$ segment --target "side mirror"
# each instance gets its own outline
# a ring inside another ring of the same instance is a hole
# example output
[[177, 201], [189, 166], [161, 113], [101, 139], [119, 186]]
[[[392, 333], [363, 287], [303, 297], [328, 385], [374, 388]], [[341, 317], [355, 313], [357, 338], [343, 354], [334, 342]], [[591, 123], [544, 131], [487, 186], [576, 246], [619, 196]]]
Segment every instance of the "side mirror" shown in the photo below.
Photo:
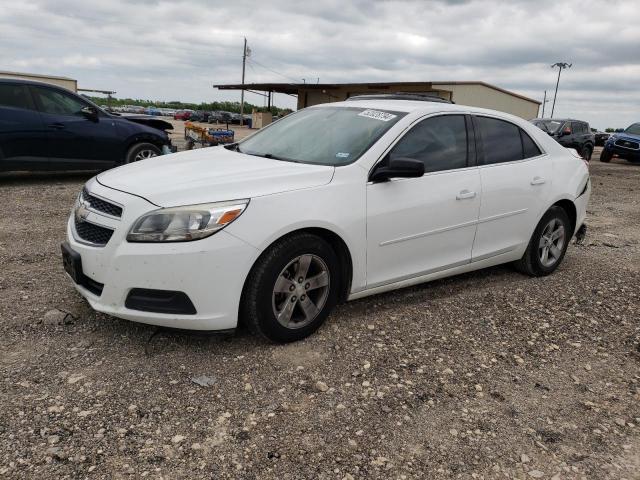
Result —
[[390, 158], [387, 165], [377, 167], [370, 176], [370, 180], [374, 182], [383, 182], [393, 178], [414, 178], [424, 176], [424, 164], [422, 161], [409, 158], [396, 157], [394, 158]]
[[80, 112], [83, 116], [90, 120], [95, 121], [99, 120], [98, 119], [98, 113], [96, 109], [90, 106], [86, 106], [81, 109]]

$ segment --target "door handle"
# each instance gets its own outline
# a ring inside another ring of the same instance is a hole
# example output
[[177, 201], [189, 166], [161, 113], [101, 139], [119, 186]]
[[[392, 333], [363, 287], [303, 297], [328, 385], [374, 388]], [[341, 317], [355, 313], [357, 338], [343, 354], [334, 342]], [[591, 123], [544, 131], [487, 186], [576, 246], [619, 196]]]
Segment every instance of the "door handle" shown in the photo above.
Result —
[[65, 128], [65, 125], [61, 123], [52, 123], [54, 124], [49, 124], [48, 127], [53, 129], [60, 130]]
[[545, 183], [546, 181], [545, 179], [539, 176], [535, 176], [531, 181], [530, 184], [533, 185], [541, 185]]
[[470, 199], [475, 197], [476, 196], [476, 192], [470, 191], [466, 189], [461, 191], [456, 195], [456, 200]]

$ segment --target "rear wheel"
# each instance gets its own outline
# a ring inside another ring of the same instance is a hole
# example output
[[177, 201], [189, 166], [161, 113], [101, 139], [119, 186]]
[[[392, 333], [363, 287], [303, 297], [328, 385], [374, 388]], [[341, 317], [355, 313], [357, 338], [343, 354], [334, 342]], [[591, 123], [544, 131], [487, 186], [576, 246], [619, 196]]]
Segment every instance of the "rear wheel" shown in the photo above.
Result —
[[600, 161], [605, 163], [609, 163], [613, 155], [611, 152], [605, 149], [601, 152], [600, 159]]
[[256, 263], [248, 278], [243, 292], [240, 310], [241, 319], [251, 331], [274, 342], [285, 343], [299, 340], [311, 334], [321, 326], [337, 302], [340, 284], [338, 258], [331, 246], [317, 236], [305, 233], [290, 236], [277, 243], [264, 253]]
[[125, 159], [125, 163], [131, 163], [150, 158], [157, 156], [161, 154], [161, 150], [155, 145], [150, 143], [140, 143], [132, 146], [127, 153]]
[[590, 146], [586, 145], [587, 146], [584, 146], [581, 152], [581, 154], [582, 158], [588, 162], [589, 161], [590, 161], [592, 154], [592, 149]]
[[522, 258], [514, 264], [519, 271], [532, 276], [542, 276], [550, 274], [559, 266], [563, 259], [570, 239], [572, 235], [570, 223], [567, 213], [561, 207], [553, 206], [544, 215], [537, 226], [531, 238], [528, 246]]

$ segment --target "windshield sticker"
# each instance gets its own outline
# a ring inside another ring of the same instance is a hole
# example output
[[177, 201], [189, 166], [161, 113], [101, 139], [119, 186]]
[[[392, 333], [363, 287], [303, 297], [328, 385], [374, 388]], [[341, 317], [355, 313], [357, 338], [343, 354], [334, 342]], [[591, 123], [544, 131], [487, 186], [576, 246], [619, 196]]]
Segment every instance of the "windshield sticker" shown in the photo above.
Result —
[[357, 115], [362, 116], [386, 122], [396, 118], [396, 115], [381, 111], [373, 110], [369, 109], [362, 112]]
[[350, 153], [343, 152], [339, 152], [334, 156], [337, 158], [348, 158], [350, 154]]

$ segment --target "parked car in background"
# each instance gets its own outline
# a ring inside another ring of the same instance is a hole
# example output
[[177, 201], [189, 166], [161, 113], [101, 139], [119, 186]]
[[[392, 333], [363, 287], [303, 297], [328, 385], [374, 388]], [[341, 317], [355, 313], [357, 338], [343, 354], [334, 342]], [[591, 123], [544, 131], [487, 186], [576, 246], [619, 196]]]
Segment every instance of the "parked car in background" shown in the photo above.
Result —
[[600, 157], [601, 162], [610, 162], [611, 158], [617, 156], [631, 162], [640, 162], [640, 122], [631, 125], [621, 132], [617, 132], [611, 135], [606, 141]]
[[[306, 337], [320, 326], [337, 303], [512, 261], [521, 271], [534, 276], [550, 275], [561, 264], [570, 240], [583, 224], [591, 189], [587, 164], [533, 125], [517, 117], [500, 112], [466, 106], [415, 100], [417, 95], [377, 96], [378, 100], [362, 96], [347, 101], [318, 105], [295, 112], [240, 142], [137, 163], [100, 174], [86, 184], [67, 223], [67, 241], [62, 248], [65, 268], [77, 289], [95, 310], [126, 319], [168, 327], [209, 331], [235, 329], [239, 318], [254, 332], [276, 342], [290, 342]], [[93, 198], [122, 209], [113, 217], [92, 204]], [[540, 288], [553, 289], [553, 283], [539, 281]]]
[[568, 148], [573, 148], [579, 153], [581, 157], [588, 161], [590, 160], [595, 146], [595, 136], [591, 131], [588, 123], [584, 121], [569, 119], [547, 119], [539, 118], [531, 120], [532, 123], [547, 133], [559, 143]]
[[183, 120], [185, 121], [190, 119], [193, 112], [192, 110], [177, 110], [173, 116], [174, 120]]
[[215, 111], [210, 113], [212, 114], [209, 116], [208, 123], [231, 123], [232, 118], [232, 114], [230, 112], [222, 111]]
[[191, 114], [189, 118], [190, 121], [199, 122], [207, 122], [211, 113], [204, 111], [197, 110], [199, 111], [195, 111], [191, 112]]
[[605, 132], [599, 131], [597, 129], [591, 128], [591, 130], [595, 137], [595, 145], [598, 146], [604, 146], [605, 142], [609, 138], [610, 134]]
[[[153, 117], [131, 119], [107, 112], [88, 100], [66, 89], [48, 84], [23, 80], [0, 79], [0, 170], [76, 170], [103, 169], [171, 152], [172, 146], [167, 131], [152, 127], [147, 123], [160, 120]], [[170, 124], [164, 121], [166, 128], [171, 128]]]
[[161, 114], [160, 110], [158, 108], [150, 106], [145, 108], [144, 111], [145, 114], [155, 116], [160, 116]]

